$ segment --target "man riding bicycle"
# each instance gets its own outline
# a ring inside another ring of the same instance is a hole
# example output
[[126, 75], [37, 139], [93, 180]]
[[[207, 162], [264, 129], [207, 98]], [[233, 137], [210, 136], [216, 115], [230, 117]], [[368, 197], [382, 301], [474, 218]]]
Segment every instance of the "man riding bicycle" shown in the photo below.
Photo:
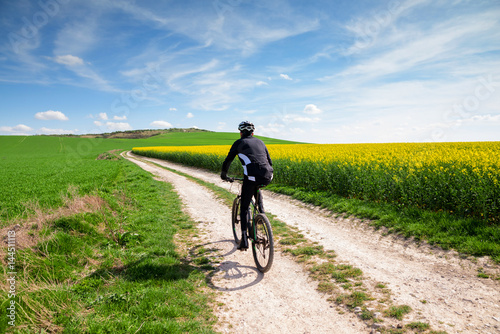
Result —
[[242, 235], [241, 241], [237, 247], [240, 251], [248, 249], [248, 238], [247, 234], [248, 214], [249, 207], [252, 197], [255, 196], [257, 202], [263, 213], [261, 197], [257, 196], [258, 189], [269, 184], [273, 177], [273, 171], [271, 158], [264, 142], [252, 136], [255, 129], [254, 125], [248, 121], [244, 121], [239, 124], [240, 138], [234, 142], [222, 166], [221, 178], [228, 181], [227, 173], [232, 162], [237, 154], [242, 164], [244, 173], [242, 189], [240, 212]]

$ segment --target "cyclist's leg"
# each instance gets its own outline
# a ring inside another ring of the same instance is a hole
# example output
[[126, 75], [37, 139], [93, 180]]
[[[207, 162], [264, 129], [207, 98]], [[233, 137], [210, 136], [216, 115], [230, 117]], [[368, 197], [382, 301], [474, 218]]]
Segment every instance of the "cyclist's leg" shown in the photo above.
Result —
[[241, 250], [246, 250], [248, 247], [248, 237], [247, 233], [249, 222], [249, 207], [254, 193], [255, 183], [246, 179], [243, 182], [241, 194], [240, 217], [241, 223], [242, 237], [240, 242], [237, 248]]
[[261, 193], [261, 188], [260, 186], [256, 186], [254, 192], [255, 202], [257, 205], [260, 213], [265, 213], [264, 209], [262, 191]]
[[254, 182], [245, 179], [242, 186], [241, 197], [240, 212], [241, 226], [242, 232], [247, 231], [248, 218], [249, 208], [252, 197], [254, 194]]

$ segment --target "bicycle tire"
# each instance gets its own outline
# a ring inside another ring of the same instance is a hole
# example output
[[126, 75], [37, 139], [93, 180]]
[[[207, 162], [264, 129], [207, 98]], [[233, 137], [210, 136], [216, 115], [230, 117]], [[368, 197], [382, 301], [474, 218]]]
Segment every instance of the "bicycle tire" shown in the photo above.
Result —
[[274, 247], [273, 236], [270, 222], [265, 214], [257, 214], [254, 219], [254, 223], [252, 227], [255, 234], [255, 237], [252, 242], [252, 249], [254, 260], [258, 270], [263, 273], [269, 271], [272, 265], [274, 257]]
[[241, 222], [239, 213], [240, 209], [240, 203], [241, 199], [239, 196], [234, 199], [232, 209], [232, 228], [234, 239], [237, 245], [238, 245], [241, 239]]

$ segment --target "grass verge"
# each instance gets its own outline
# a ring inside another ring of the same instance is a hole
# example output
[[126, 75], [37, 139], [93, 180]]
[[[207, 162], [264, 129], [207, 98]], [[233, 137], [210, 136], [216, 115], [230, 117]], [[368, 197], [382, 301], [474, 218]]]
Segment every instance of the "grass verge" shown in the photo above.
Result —
[[391, 232], [398, 233], [406, 237], [412, 237], [417, 240], [424, 240], [432, 245], [436, 245], [446, 250], [453, 249], [463, 254], [477, 256], [490, 256], [496, 263], [500, 263], [500, 227], [483, 221], [466, 218], [456, 217], [444, 212], [433, 212], [412, 207], [398, 207], [393, 205], [346, 198], [323, 192], [312, 192], [301, 189], [272, 185], [268, 186], [268, 190], [288, 195], [301, 201], [325, 208], [334, 212], [352, 215], [362, 219], [370, 219], [369, 223], [377, 228], [386, 227]]

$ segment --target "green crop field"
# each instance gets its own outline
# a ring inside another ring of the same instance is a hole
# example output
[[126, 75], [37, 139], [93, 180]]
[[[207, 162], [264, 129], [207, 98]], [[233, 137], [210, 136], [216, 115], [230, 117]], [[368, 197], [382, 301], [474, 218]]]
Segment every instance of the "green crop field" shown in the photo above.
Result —
[[[31, 209], [35, 203], [42, 207], [57, 207], [63, 204], [63, 195], [67, 193], [69, 187], [77, 187], [81, 195], [97, 190], [114, 180], [119, 172], [119, 164], [109, 160], [95, 160], [98, 156], [111, 150], [122, 150], [131, 149], [135, 146], [155, 146], [170, 145], [174, 146], [205, 145], [215, 145], [230, 144], [240, 136], [236, 133], [196, 132], [185, 133], [181, 132], [173, 132], [143, 139], [113, 139], [46, 136], [0, 136], [0, 167], [2, 171], [0, 175], [0, 219], [4, 222], [12, 218], [32, 213]], [[286, 143], [288, 142], [260, 136], [267, 143]]]
[[[70, 136], [0, 136], [0, 229], [5, 232], [14, 231], [20, 237], [13, 267], [16, 271], [16, 327], [9, 326], [6, 312], [9, 301], [6, 288], [0, 292], [0, 332], [24, 333], [47, 332], [136, 332], [140, 327], [144, 332], [173, 333], [212, 333], [213, 316], [206, 306], [211, 297], [199, 289], [206, 287], [203, 261], [187, 263], [176, 249], [173, 241], [175, 234], [196, 234], [195, 224], [182, 213], [180, 200], [168, 184], [153, 180], [150, 174], [124, 159], [120, 159], [119, 153], [135, 146], [230, 144], [240, 136], [236, 133], [191, 132], [173, 131], [142, 139], [112, 138], [86, 138]], [[6, 244], [1, 244], [2, 269], [0, 279], [7, 282], [7, 264], [12, 258], [7, 252]], [[271, 138], [262, 138], [269, 143], [285, 143]], [[97, 204], [83, 210], [82, 205]]]

